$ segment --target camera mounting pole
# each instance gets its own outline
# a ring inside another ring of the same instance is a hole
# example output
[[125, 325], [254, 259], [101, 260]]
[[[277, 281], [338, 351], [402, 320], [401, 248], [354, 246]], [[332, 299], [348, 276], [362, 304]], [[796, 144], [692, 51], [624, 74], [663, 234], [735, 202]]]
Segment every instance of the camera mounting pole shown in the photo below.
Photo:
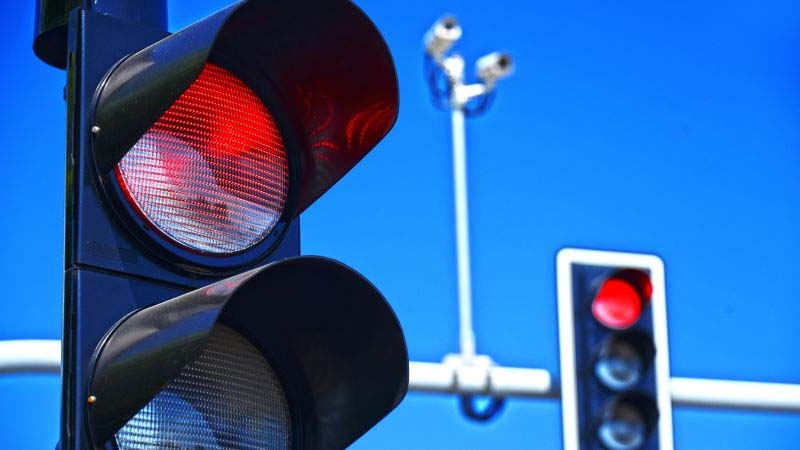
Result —
[[[476, 65], [479, 82], [467, 84], [465, 78], [465, 59], [458, 53], [448, 55], [449, 50], [461, 36], [462, 29], [454, 17], [444, 17], [435, 23], [424, 38], [426, 75], [434, 101], [440, 109], [451, 111], [451, 119], [457, 262], [459, 319], [459, 353], [445, 355], [444, 364], [452, 367], [460, 384], [478, 386], [488, 381], [494, 363], [489, 356], [477, 354], [473, 324], [467, 176], [466, 135], [465, 118], [486, 112], [497, 80], [510, 74], [513, 69], [510, 55], [495, 52], [480, 58]], [[483, 421], [491, 419], [503, 407], [503, 398], [495, 396], [487, 408], [477, 412], [471, 395], [463, 395], [461, 403], [464, 414], [473, 419]]]

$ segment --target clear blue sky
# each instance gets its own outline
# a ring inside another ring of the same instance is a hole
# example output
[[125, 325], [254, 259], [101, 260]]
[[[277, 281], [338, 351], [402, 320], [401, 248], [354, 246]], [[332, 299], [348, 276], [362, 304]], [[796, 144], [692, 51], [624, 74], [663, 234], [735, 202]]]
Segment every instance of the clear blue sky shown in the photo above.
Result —
[[[434, 362], [457, 347], [456, 290], [448, 116], [431, 107], [421, 73], [421, 35], [443, 12], [457, 13], [466, 31], [461, 48], [469, 60], [500, 47], [514, 52], [518, 73], [502, 85], [489, 115], [469, 122], [471, 216], [478, 348], [502, 364], [558, 370], [554, 264], [555, 252], [566, 245], [658, 253], [666, 263], [672, 374], [678, 376], [722, 378], [800, 383], [800, 304], [798, 300], [800, 233], [800, 11], [793, 0], [705, 2], [678, 0], [664, 4], [628, 0], [539, 2], [521, 0], [473, 1], [411, 0], [400, 2], [358, 0], [383, 31], [396, 58], [401, 85], [401, 114], [395, 130], [349, 175], [303, 216], [303, 253], [333, 256], [355, 267], [376, 283], [395, 307], [406, 331], [412, 359]], [[5, 4], [0, 29], [4, 50], [0, 73], [0, 133], [5, 141], [0, 156], [0, 253], [0, 273], [7, 293], [0, 303], [0, 339], [60, 337], [64, 179], [64, 73], [41, 64], [30, 51], [34, 1]], [[472, 424], [459, 414], [455, 398], [411, 393], [398, 409], [353, 447], [357, 449], [560, 449], [559, 402], [511, 400], [498, 420], [486, 425]], [[674, 411], [677, 449], [796, 449], [800, 440], [800, 415], [679, 408]], [[59, 380], [49, 376], [0, 378], [0, 449], [52, 449], [57, 439]], [[176, 30], [227, 4], [227, 0], [171, 0], [171, 30]]]

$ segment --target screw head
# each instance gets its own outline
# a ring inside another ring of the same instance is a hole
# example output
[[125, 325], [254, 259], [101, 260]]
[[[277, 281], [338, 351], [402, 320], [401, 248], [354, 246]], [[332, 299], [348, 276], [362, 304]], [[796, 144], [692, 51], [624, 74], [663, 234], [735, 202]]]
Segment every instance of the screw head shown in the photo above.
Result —
[[90, 405], [94, 404], [96, 402], [97, 398], [94, 396], [92, 395], [88, 397], [87, 402]]
[[95, 125], [91, 128], [91, 132], [94, 134], [96, 134], [100, 132], [100, 127]]

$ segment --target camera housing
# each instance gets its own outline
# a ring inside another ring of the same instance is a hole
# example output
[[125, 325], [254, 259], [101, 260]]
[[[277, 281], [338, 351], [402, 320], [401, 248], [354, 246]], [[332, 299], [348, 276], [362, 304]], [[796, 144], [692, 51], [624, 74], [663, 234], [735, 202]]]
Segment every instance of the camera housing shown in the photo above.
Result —
[[445, 16], [436, 21], [426, 34], [424, 40], [426, 52], [432, 57], [436, 59], [441, 59], [444, 55], [461, 37], [462, 33], [462, 29], [456, 18], [452, 16]]
[[514, 69], [514, 65], [513, 60], [510, 54], [502, 52], [493, 52], [478, 59], [476, 63], [476, 69], [478, 78], [488, 86], [493, 86], [499, 79], [504, 78], [512, 74]]

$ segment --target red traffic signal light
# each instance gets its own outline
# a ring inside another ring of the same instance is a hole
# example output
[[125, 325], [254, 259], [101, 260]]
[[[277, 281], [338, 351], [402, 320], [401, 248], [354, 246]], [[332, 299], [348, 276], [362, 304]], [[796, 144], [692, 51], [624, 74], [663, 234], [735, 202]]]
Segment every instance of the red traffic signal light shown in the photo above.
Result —
[[238, 3], [125, 58], [109, 70], [95, 94], [91, 130], [95, 167], [106, 196], [130, 230], [156, 253], [178, 260], [187, 268], [203, 273], [210, 269], [240, 267], [262, 258], [273, 249], [287, 225], [359, 162], [391, 129], [398, 114], [398, 89], [394, 65], [386, 44], [370, 20], [350, 1], [279, 2], [254, 0]]
[[618, 272], [603, 281], [591, 303], [591, 310], [594, 317], [598, 322], [611, 329], [627, 329], [636, 323], [640, 318], [643, 307], [652, 294], [652, 284], [647, 274], [639, 270], [631, 269], [626, 269]]

